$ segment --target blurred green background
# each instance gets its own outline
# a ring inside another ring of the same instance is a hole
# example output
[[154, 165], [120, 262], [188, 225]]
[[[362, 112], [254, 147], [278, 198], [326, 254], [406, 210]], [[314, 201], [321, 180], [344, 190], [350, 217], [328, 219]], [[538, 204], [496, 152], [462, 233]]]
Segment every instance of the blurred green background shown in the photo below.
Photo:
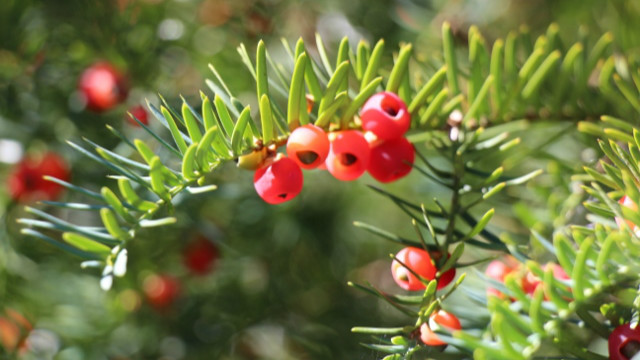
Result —
[[[0, 353], [9, 358], [18, 353], [28, 359], [376, 359], [376, 353], [358, 345], [360, 339], [348, 331], [354, 325], [397, 326], [402, 316], [384, 303], [346, 286], [347, 281], [370, 282], [381, 288], [397, 291], [389, 273], [388, 254], [400, 249], [352, 226], [354, 220], [364, 221], [408, 237], [415, 237], [408, 218], [386, 199], [367, 188], [370, 177], [353, 183], [338, 183], [328, 173], [305, 172], [305, 190], [295, 201], [276, 207], [265, 204], [254, 193], [251, 174], [229, 164], [213, 179], [221, 188], [210, 194], [179, 198], [177, 225], [141, 234], [130, 247], [128, 273], [107, 293], [99, 288], [99, 271], [79, 268], [77, 259], [36, 239], [21, 236], [15, 219], [25, 215], [23, 205], [12, 200], [6, 188], [0, 186], [0, 314], [11, 308], [26, 316], [33, 329], [21, 350], [5, 346]], [[526, 26], [533, 35], [543, 34], [550, 23], [557, 22], [564, 40], [594, 40], [607, 30], [614, 34], [618, 50], [635, 56], [640, 48], [640, 1], [556, 0], [359, 1], [223, 0], [1, 0], [0, 5], [0, 181], [2, 185], [22, 155], [54, 151], [70, 163], [72, 182], [95, 190], [108, 183], [105, 170], [70, 149], [64, 141], [88, 138], [106, 147], [125, 151], [117, 139], [104, 129], [107, 124], [132, 137], [145, 137], [144, 131], [126, 121], [126, 111], [146, 100], [159, 104], [159, 92], [168, 102], [178, 104], [182, 95], [196, 106], [200, 101], [200, 90], [211, 96], [204, 80], [210, 76], [209, 63], [224, 71], [225, 81], [248, 102], [253, 101], [253, 81], [239, 60], [236, 47], [244, 42], [251, 53], [259, 39], [264, 39], [273, 55], [279, 56], [282, 37], [292, 44], [301, 36], [312, 50], [316, 31], [332, 50], [346, 34], [354, 47], [360, 38], [372, 42], [384, 37], [390, 50], [403, 42], [414, 42], [419, 59], [437, 58], [440, 53], [440, 26], [444, 20], [451, 22], [458, 43], [464, 46], [469, 25], [476, 24], [489, 41]], [[582, 161], [593, 161], [595, 150], [584, 150], [583, 138], [569, 131], [562, 139], [562, 147], [547, 149], [552, 156], [543, 163], [513, 164], [515, 173], [542, 165], [548, 172], [538, 183], [503, 198], [498, 221], [502, 227], [526, 237], [529, 226], [548, 232], [555, 217], [531, 212], [529, 208], [551, 209], [560, 215], [573, 188], [566, 175]], [[83, 70], [97, 61], [108, 61], [123, 73], [131, 87], [127, 101], [104, 113], [89, 112], [78, 98], [78, 80]], [[211, 270], [202, 276], [189, 271], [184, 260], [188, 246], [202, 236], [217, 247], [220, 255]], [[427, 202], [444, 190], [414, 172], [411, 176], [385, 189]], [[168, 306], [154, 306], [147, 294], [155, 275], [171, 276], [180, 288]], [[562, 126], [518, 130], [529, 134], [523, 145], [531, 148]], [[90, 225], [95, 219], [88, 215], [72, 221]], [[29, 326], [20, 325], [21, 334], [27, 336]], [[0, 321], [0, 341], [6, 330]], [[72, 202], [77, 195], [67, 194], [65, 199]]]

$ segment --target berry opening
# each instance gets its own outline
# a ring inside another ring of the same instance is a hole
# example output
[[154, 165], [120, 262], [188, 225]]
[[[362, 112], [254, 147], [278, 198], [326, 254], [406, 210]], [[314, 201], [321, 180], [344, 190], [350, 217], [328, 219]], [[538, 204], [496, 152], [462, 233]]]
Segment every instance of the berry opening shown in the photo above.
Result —
[[409, 281], [409, 275], [408, 271], [404, 268], [399, 268], [396, 273], [397, 275], [397, 279], [402, 281], [407, 282]]
[[388, 106], [384, 106], [383, 104], [383, 110], [388, 114], [393, 117], [394, 117], [398, 114], [398, 110], [399, 109]]
[[385, 96], [382, 100], [382, 101], [380, 105], [383, 111], [392, 117], [395, 117], [400, 111], [400, 107], [398, 102], [393, 98]]
[[309, 165], [315, 162], [319, 157], [318, 153], [317, 153], [313, 151], [300, 151], [296, 152], [296, 157], [297, 157], [299, 161], [306, 165]]
[[284, 199], [286, 199], [288, 194], [286, 193], [281, 193], [283, 194], [278, 194], [277, 197]]
[[28, 173], [24, 178], [24, 185], [27, 190], [37, 190], [37, 181], [36, 177], [32, 174]]
[[639, 342], [635, 340], [630, 340], [620, 349], [620, 353], [624, 356], [629, 359], [631, 359], [640, 352], [640, 342]]
[[341, 155], [340, 153], [339, 159], [340, 161], [343, 165], [348, 166], [352, 165], [357, 162], [358, 158], [354, 155], [350, 153], [342, 153]]

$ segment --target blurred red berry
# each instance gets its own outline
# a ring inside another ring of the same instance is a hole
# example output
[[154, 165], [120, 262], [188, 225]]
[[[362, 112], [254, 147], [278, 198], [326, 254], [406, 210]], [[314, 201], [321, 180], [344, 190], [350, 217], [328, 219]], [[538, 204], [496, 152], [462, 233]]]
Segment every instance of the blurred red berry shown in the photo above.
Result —
[[136, 126], [140, 126], [138, 122], [135, 121], [134, 117], [138, 120], [145, 125], [148, 125], [148, 116], [147, 112], [143, 106], [139, 105], [135, 105], [128, 110], [128, 115], [127, 113], [126, 118], [130, 124]]
[[363, 106], [360, 115], [362, 122], [362, 126], [365, 131], [372, 131], [379, 139], [386, 140], [401, 138], [410, 126], [410, 115], [404, 102], [395, 93], [389, 92], [382, 92], [372, 95]]
[[[391, 270], [393, 278], [400, 287], [406, 290], [412, 291], [425, 289], [426, 286], [410, 271], [406, 268], [407, 267], [420, 276], [425, 279], [430, 280], [434, 279], [437, 271], [429, 253], [422, 249], [414, 247], [406, 247], [396, 254], [397, 260], [392, 261]], [[400, 262], [407, 266], [405, 267]]]
[[26, 351], [26, 339], [33, 326], [22, 314], [13, 309], [7, 308], [4, 316], [0, 316], [0, 344], [5, 353], [11, 354], [17, 352], [21, 353]]
[[301, 192], [303, 185], [303, 175], [301, 169], [295, 161], [287, 157], [282, 156], [265, 165], [257, 170], [254, 175], [254, 186], [259, 196], [266, 202], [270, 204], [278, 204], [292, 199]]
[[609, 359], [614, 360], [631, 360], [636, 354], [640, 353], [640, 330], [639, 326], [634, 329], [631, 328], [630, 324], [624, 324], [615, 328], [608, 338]]
[[328, 136], [331, 144], [329, 154], [325, 162], [328, 171], [336, 178], [340, 180], [347, 181], [355, 180], [365, 172], [369, 164], [370, 154], [370, 148], [368, 143], [361, 132], [354, 130], [346, 130], [332, 133]]
[[290, 134], [286, 147], [288, 156], [294, 160], [302, 169], [312, 169], [317, 167], [324, 162], [329, 152], [330, 144], [328, 137], [324, 130], [316, 125], [308, 124], [297, 128]]
[[86, 99], [87, 108], [96, 112], [102, 112], [112, 108], [126, 99], [128, 91], [127, 85], [123, 76], [112, 66], [108, 63], [104, 62], [98, 62], [88, 68], [83, 72], [79, 81], [79, 89]]
[[[527, 271], [522, 279], [522, 285], [523, 289], [528, 295], [533, 296], [536, 290], [540, 286], [542, 286], [542, 282], [540, 278], [529, 271]], [[545, 266], [545, 271], [549, 268], [551, 268], [553, 272], [554, 278], [560, 280], [569, 280], [570, 278], [559, 264], [553, 263], [547, 263]], [[548, 297], [545, 293], [545, 299], [548, 299]]]
[[437, 329], [445, 329], [449, 331], [461, 330], [461, 324], [458, 318], [454, 315], [443, 310], [439, 310], [431, 314], [429, 321], [422, 324], [420, 328], [420, 337], [423, 343], [429, 346], [435, 346], [448, 345], [438, 337], [433, 331]]
[[178, 280], [168, 275], [162, 275], [154, 274], [146, 277], [143, 284], [143, 290], [149, 304], [158, 309], [166, 308], [176, 300], [180, 292], [180, 285]]
[[[518, 265], [516, 261], [509, 261], [509, 264], [499, 260], [495, 260], [490, 262], [485, 271], [486, 276], [499, 282], [504, 283], [505, 276], [514, 271], [515, 271]], [[505, 295], [496, 289], [489, 287], [487, 290], [487, 295], [490, 296], [490, 295], [497, 296], [501, 298], [505, 298]]]
[[407, 175], [412, 169], [412, 165], [414, 161], [415, 153], [413, 145], [404, 137], [380, 142], [372, 144], [370, 159], [368, 169], [369, 174], [378, 181], [384, 183], [392, 182]]
[[18, 163], [8, 177], [8, 189], [10, 194], [13, 199], [21, 202], [26, 202], [38, 200], [52, 200], [58, 197], [64, 188], [60, 185], [51, 181], [45, 180], [43, 176], [49, 176], [57, 178], [61, 180], [68, 181], [70, 175], [68, 167], [65, 161], [57, 154], [50, 152], [40, 156], [28, 156]]
[[183, 254], [184, 265], [193, 273], [199, 275], [204, 275], [210, 272], [214, 267], [216, 262], [219, 257], [219, 251], [215, 244], [204, 237], [198, 237], [196, 240], [187, 245]]

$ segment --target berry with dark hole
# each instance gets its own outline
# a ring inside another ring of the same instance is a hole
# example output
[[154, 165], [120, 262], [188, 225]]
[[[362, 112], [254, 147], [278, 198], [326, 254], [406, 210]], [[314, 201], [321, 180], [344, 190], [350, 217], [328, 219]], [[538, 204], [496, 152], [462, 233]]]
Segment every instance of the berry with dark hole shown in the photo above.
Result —
[[385, 183], [391, 182], [399, 179], [409, 174], [412, 169], [412, 165], [414, 161], [415, 153], [413, 145], [404, 137], [385, 141], [376, 142], [372, 144], [371, 153], [368, 169], [369, 174], [374, 178], [380, 182]]
[[461, 324], [458, 318], [454, 315], [443, 310], [439, 310], [431, 314], [429, 321], [422, 324], [420, 328], [420, 337], [423, 343], [429, 346], [437, 346], [448, 345], [444, 341], [443, 342], [433, 330], [437, 330], [444, 329], [448, 331], [455, 331], [461, 329]]
[[267, 161], [266, 164], [257, 170], [254, 175], [254, 186], [259, 196], [266, 202], [270, 204], [279, 204], [292, 199], [300, 193], [303, 187], [303, 176], [302, 171], [296, 162], [290, 158], [280, 154], [272, 161]]
[[368, 143], [361, 132], [354, 130], [346, 130], [329, 134], [330, 146], [330, 150], [325, 163], [327, 170], [336, 178], [340, 180], [347, 181], [355, 180], [365, 172], [369, 164], [370, 158], [370, 148]]
[[322, 128], [311, 124], [307, 124], [297, 128], [290, 134], [286, 147], [288, 156], [294, 160], [303, 169], [313, 169], [317, 167], [325, 161], [329, 153], [330, 143], [327, 135]]
[[608, 341], [609, 359], [614, 360], [631, 360], [636, 354], [640, 353], [640, 326], [633, 329], [628, 323], [616, 327], [610, 335]]
[[382, 92], [372, 95], [363, 106], [360, 113], [363, 130], [373, 132], [379, 139], [388, 140], [398, 138], [403, 136], [410, 126], [410, 115], [404, 102], [395, 93], [389, 92]]

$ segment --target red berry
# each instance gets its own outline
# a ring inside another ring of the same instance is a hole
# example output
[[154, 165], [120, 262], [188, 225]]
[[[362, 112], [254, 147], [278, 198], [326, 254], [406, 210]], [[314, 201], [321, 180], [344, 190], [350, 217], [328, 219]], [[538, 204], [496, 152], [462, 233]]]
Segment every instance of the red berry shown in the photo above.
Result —
[[609, 359], [614, 360], [629, 360], [635, 356], [636, 354], [640, 352], [640, 328], [631, 329], [630, 324], [624, 324], [615, 328], [608, 338]]
[[216, 262], [219, 257], [219, 252], [217, 247], [210, 241], [204, 237], [198, 237], [195, 241], [191, 242], [185, 249], [183, 255], [183, 260], [187, 268], [196, 275], [204, 275], [210, 272], [215, 265]]
[[259, 196], [266, 202], [270, 204], [278, 204], [290, 200], [299, 194], [303, 186], [303, 175], [301, 169], [295, 161], [287, 157], [282, 156], [260, 168], [254, 173], [254, 186]]
[[346, 130], [329, 134], [329, 139], [331, 144], [329, 154], [325, 162], [328, 171], [336, 178], [340, 180], [347, 181], [355, 180], [365, 172], [368, 166], [370, 157], [370, 148], [368, 143], [361, 132], [354, 130]]
[[[485, 271], [485, 273], [488, 277], [503, 283], [506, 275], [516, 270], [517, 264], [512, 261], [509, 265], [499, 260], [495, 260], [490, 262]], [[487, 295], [491, 295], [501, 297], [499, 298], [503, 298], [506, 296], [504, 294], [494, 288], [487, 288]]]
[[423, 343], [429, 346], [437, 346], [446, 345], [434, 332], [433, 330], [443, 328], [449, 331], [461, 330], [461, 325], [459, 319], [454, 315], [443, 310], [439, 310], [431, 314], [429, 321], [422, 324], [420, 328], [420, 337]]
[[25, 202], [37, 200], [52, 200], [58, 197], [64, 188], [60, 185], [51, 181], [45, 180], [43, 176], [51, 176], [65, 181], [69, 181], [69, 170], [65, 161], [55, 153], [50, 152], [38, 157], [26, 157], [16, 165], [15, 169], [9, 174], [8, 181], [8, 187], [10, 195], [13, 199], [21, 202]]
[[426, 286], [412, 273], [399, 262], [401, 262], [424, 279], [431, 280], [435, 278], [437, 270], [432, 261], [430, 254], [426, 251], [422, 249], [414, 247], [406, 247], [396, 254], [396, 258], [400, 261], [394, 260], [391, 266], [392, 275], [396, 283], [402, 288], [406, 290], [412, 291], [425, 289]]
[[[523, 290], [532, 297], [538, 287], [542, 286], [542, 282], [540, 278], [529, 271], [527, 271], [525, 275], [522, 279], [522, 284]], [[545, 270], [551, 268], [553, 272], [554, 278], [561, 280], [569, 280], [570, 278], [561, 266], [555, 263], [547, 263], [545, 266]], [[545, 292], [545, 300], [549, 299]]]
[[456, 270], [455, 267], [452, 267], [443, 274], [442, 274], [438, 280], [437, 288], [438, 290], [443, 288], [447, 286], [454, 279], [456, 274]]
[[372, 95], [363, 106], [361, 110], [361, 114], [362, 126], [364, 130], [373, 132], [379, 139], [388, 140], [401, 137], [410, 128], [410, 115], [404, 102], [396, 94], [389, 92], [382, 92]]
[[134, 120], [134, 118], [135, 118], [145, 125], [148, 125], [148, 116], [147, 112], [144, 108], [144, 107], [140, 105], [136, 105], [136, 106], [131, 107], [128, 112], [131, 113], [126, 115], [128, 122], [132, 125], [136, 126], [140, 126], [139, 123]]
[[30, 321], [25, 318], [22, 314], [8, 307], [5, 311], [5, 316], [0, 316], [0, 348], [2, 348], [8, 353], [12, 353], [23, 354], [27, 349], [26, 340], [33, 327]]
[[[638, 211], [638, 205], [632, 200], [629, 197], [625, 195], [617, 202], [623, 206], [628, 208], [634, 211]], [[615, 217], [615, 221], [620, 229], [621, 228], [623, 227], [623, 223], [627, 222], [626, 223], [629, 229], [631, 229], [635, 232], [637, 232], [638, 228], [632, 221], [623, 219], [618, 217]]]
[[102, 112], [111, 109], [126, 98], [128, 90], [123, 77], [118, 71], [109, 64], [105, 62], [99, 62], [86, 69], [81, 76], [79, 83], [79, 89], [85, 97], [87, 102], [87, 106], [91, 111]]
[[172, 304], [177, 298], [180, 292], [180, 285], [178, 280], [168, 275], [160, 275], [154, 274], [145, 278], [143, 285], [143, 290], [149, 303], [153, 306], [159, 309], [165, 308]]
[[20, 329], [17, 324], [3, 317], [0, 317], [0, 345], [6, 352], [11, 353], [18, 347], [20, 340]]
[[526, 272], [521, 281], [522, 289], [523, 287], [524, 292], [531, 296], [532, 296], [537, 288], [537, 287], [541, 285], [541, 281], [539, 277], [535, 275], [530, 271], [526, 271]]
[[412, 165], [414, 161], [415, 153], [413, 145], [404, 137], [380, 142], [372, 146], [368, 171], [370, 175], [380, 182], [385, 183], [394, 181], [407, 175], [412, 169]]
[[[455, 277], [456, 271], [455, 267], [452, 267], [443, 274], [442, 274], [438, 280], [437, 289], [441, 289], [447, 286]], [[442, 255], [440, 251], [435, 251], [430, 253], [434, 265], [440, 262]], [[447, 254], [447, 259], [450, 258], [450, 254]]]
[[329, 152], [330, 144], [328, 137], [322, 128], [311, 124], [307, 124], [296, 128], [291, 134], [287, 142], [287, 155], [291, 158], [303, 169], [312, 169], [317, 167], [324, 162]]

